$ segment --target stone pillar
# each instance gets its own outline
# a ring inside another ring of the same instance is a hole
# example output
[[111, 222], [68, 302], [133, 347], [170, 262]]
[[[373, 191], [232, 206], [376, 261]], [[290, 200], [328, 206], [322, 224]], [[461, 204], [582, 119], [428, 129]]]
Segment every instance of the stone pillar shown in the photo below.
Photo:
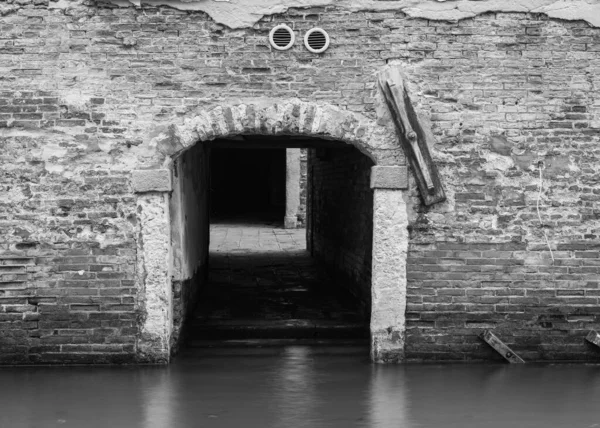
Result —
[[400, 362], [404, 361], [405, 329], [406, 295], [407, 282], [406, 277], [406, 264], [408, 244], [408, 219], [403, 189], [407, 189], [407, 169], [403, 166], [373, 166], [371, 172], [371, 187], [374, 191], [373, 224], [372, 294], [371, 335], [371, 359], [377, 363]]
[[286, 203], [284, 223], [285, 228], [297, 228], [297, 216], [300, 203], [300, 153], [301, 153], [300, 149], [288, 149], [286, 151]]
[[170, 227], [169, 194], [172, 188], [170, 170], [139, 170], [132, 173], [132, 186], [137, 195], [137, 208], [138, 220], [136, 284], [138, 288], [138, 309], [141, 322], [137, 345], [137, 357], [140, 362], [159, 363], [168, 363], [170, 355], [170, 338], [173, 324], [172, 315], [171, 266], [171, 238]]

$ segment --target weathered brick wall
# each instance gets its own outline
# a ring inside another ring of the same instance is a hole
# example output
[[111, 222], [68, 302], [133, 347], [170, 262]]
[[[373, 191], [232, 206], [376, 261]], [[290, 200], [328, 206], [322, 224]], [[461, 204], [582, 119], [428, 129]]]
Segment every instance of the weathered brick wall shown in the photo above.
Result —
[[[597, 145], [600, 140], [600, 77], [600, 31], [580, 23], [557, 22], [533, 15], [499, 13], [452, 25], [436, 24], [436, 36], [428, 36], [424, 46], [433, 49], [409, 74], [422, 91], [421, 107], [430, 117], [439, 141], [435, 148], [448, 194], [448, 202], [430, 209], [420, 206], [415, 194], [410, 238], [407, 357], [430, 359], [500, 358], [475, 337], [484, 329], [492, 328], [525, 359], [598, 359], [598, 353], [583, 340], [587, 331], [599, 327], [598, 309], [599, 283], [599, 190]], [[542, 161], [543, 188], [540, 195], [538, 161]], [[544, 230], [553, 251], [553, 262], [544, 235]], [[536, 210], [538, 196], [540, 221]]]
[[307, 230], [308, 248], [314, 258], [325, 265], [331, 273], [337, 285], [348, 289], [360, 300], [365, 315], [370, 314], [371, 290], [371, 271], [373, 224], [373, 192], [370, 188], [370, 169], [373, 164], [371, 160], [354, 148], [341, 149], [312, 149], [308, 151], [308, 193]]
[[[598, 176], [600, 129], [600, 30], [581, 22], [564, 22], [533, 14], [491, 13], [453, 23], [408, 18], [400, 12], [350, 12], [333, 7], [289, 10], [286, 14], [263, 18], [253, 29], [229, 30], [202, 13], [163, 8], [111, 8], [72, 1], [69, 8], [48, 8], [44, 1], [8, 2], [0, 10], [0, 121], [2, 206], [0, 255], [20, 267], [1, 267], [4, 285], [0, 286], [0, 341], [4, 361], [63, 361], [116, 360], [132, 358], [140, 308], [134, 284], [136, 224], [135, 199], [127, 181], [132, 168], [163, 166], [167, 147], [148, 146], [153, 137], [171, 123], [178, 123], [209, 107], [239, 99], [292, 98], [328, 103], [386, 121], [377, 91], [375, 73], [386, 64], [397, 64], [406, 74], [419, 110], [430, 119], [438, 142], [433, 149], [449, 199], [446, 203], [426, 209], [412, 192], [407, 355], [412, 358], [494, 358], [475, 336], [484, 328], [491, 328], [526, 357], [548, 359], [583, 359], [599, 357], [581, 339], [587, 328], [598, 328], [599, 208]], [[267, 42], [268, 31], [280, 22], [288, 22], [300, 34], [316, 25], [328, 30], [333, 42], [323, 55], [309, 54], [299, 41], [290, 51], [272, 51]], [[541, 228], [536, 211], [538, 160], [544, 160], [544, 184], [540, 205]], [[543, 230], [554, 251], [554, 263], [548, 256]]]
[[[133, 225], [136, 221], [133, 198], [128, 190], [127, 177], [121, 172], [103, 168], [95, 168], [78, 153], [68, 151], [69, 139], [55, 140], [43, 137], [42, 132], [13, 135], [9, 130], [0, 133], [0, 144], [2, 148], [2, 194], [0, 224], [0, 362], [20, 363], [43, 362], [117, 362], [132, 361], [135, 339], [138, 331], [134, 274], [136, 251]], [[71, 177], [63, 176], [63, 171], [51, 168], [44, 160], [59, 156], [76, 166]], [[20, 100], [31, 100], [22, 93]]]

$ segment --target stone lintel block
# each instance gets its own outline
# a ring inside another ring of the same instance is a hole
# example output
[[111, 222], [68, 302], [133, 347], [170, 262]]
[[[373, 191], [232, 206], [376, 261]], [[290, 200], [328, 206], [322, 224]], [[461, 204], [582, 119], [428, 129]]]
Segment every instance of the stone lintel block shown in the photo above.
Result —
[[132, 184], [134, 192], [138, 193], [153, 192], [168, 192], [172, 191], [171, 172], [167, 169], [154, 169], [152, 170], [136, 170], [132, 171]]
[[370, 187], [373, 189], [408, 189], [408, 172], [406, 166], [373, 166], [371, 169], [371, 176]]

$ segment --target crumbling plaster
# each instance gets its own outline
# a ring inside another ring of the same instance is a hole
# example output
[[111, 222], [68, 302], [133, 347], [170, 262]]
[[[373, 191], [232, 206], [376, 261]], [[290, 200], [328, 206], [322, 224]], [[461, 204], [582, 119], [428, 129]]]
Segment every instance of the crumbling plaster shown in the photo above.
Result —
[[[584, 20], [593, 26], [600, 27], [600, 3], [596, 0], [474, 0], [410, 0], [388, 1], [365, 0], [196, 0], [95, 0], [99, 3], [110, 3], [125, 7], [133, 4], [139, 7], [167, 5], [180, 10], [201, 11], [206, 13], [217, 22], [232, 28], [244, 28], [251, 27], [265, 16], [282, 13], [289, 8], [301, 8], [331, 6], [346, 9], [351, 12], [360, 11], [401, 11], [411, 17], [435, 20], [447, 20], [454, 21], [472, 17], [489, 12], [522, 12], [541, 13], [553, 18], [568, 20]], [[60, 8], [69, 7], [82, 0], [55, 0], [50, 6]]]

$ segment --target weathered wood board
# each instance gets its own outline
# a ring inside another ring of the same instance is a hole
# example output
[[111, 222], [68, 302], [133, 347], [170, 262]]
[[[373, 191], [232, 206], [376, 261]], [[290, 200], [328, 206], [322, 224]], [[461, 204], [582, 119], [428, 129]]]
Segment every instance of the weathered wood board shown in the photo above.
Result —
[[430, 128], [420, 119], [413, 106], [399, 70], [395, 68], [387, 68], [379, 74], [379, 85], [391, 115], [405, 153], [412, 169], [423, 200], [426, 205], [431, 205], [445, 200], [445, 195], [439, 174], [430, 154], [429, 145], [434, 145], [434, 136]]
[[493, 349], [497, 351], [500, 355], [510, 363], [517, 364], [526, 362], [519, 356], [509, 347], [504, 343], [495, 335], [489, 330], [485, 330], [480, 336], [480, 338], [490, 345]]
[[595, 330], [591, 330], [588, 334], [585, 339], [589, 342], [599, 347], [600, 347], [600, 334], [598, 334]]

